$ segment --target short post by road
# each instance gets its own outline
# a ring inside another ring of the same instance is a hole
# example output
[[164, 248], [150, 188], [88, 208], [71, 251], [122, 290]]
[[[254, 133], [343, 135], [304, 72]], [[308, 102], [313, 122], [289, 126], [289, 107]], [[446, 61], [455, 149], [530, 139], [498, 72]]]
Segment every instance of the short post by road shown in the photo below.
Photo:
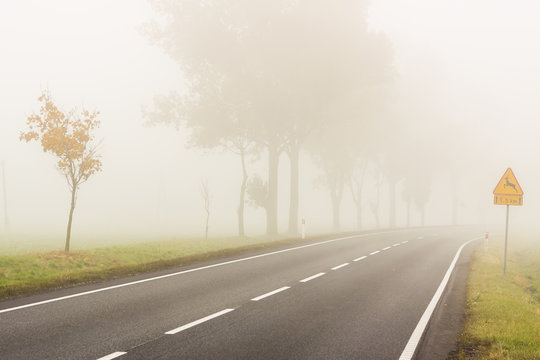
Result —
[[[506, 205], [506, 216], [505, 239], [504, 262], [504, 273], [506, 276], [508, 239], [509, 217], [509, 210], [510, 206], [522, 206], [523, 202], [523, 191], [510, 167], [508, 168], [493, 191], [494, 197], [494, 205]], [[487, 232], [486, 234], [486, 240], [487, 238]]]
[[305, 239], [305, 235], [306, 235], [305, 231], [305, 227], [306, 223], [305, 218], [302, 218], [302, 222], [301, 233], [302, 239]]

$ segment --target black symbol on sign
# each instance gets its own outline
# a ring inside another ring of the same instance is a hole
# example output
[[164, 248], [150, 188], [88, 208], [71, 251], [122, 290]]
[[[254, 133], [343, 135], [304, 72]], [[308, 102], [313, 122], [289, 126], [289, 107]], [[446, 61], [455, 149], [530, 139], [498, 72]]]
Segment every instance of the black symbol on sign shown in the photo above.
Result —
[[506, 178], [505, 176], [506, 182], [503, 186], [505, 189], [508, 185], [508, 187], [512, 187], [515, 191], [516, 192], [517, 192], [516, 185], [512, 183], [508, 180], [508, 175]]

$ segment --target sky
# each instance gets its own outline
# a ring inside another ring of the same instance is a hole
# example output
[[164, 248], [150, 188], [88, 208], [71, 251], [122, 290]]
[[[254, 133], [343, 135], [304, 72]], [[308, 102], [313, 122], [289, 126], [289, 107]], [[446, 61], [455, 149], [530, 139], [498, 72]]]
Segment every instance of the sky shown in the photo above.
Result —
[[[207, 179], [212, 195], [211, 234], [232, 235], [236, 228], [237, 193], [240, 183], [240, 163], [230, 154], [186, 148], [187, 133], [169, 128], [145, 126], [140, 106], [151, 105], [154, 96], [184, 89], [182, 73], [176, 63], [142, 35], [142, 24], [157, 16], [145, 0], [90, 1], [54, 0], [0, 1], [0, 160], [5, 162], [9, 227], [11, 233], [61, 235], [65, 230], [69, 205], [69, 195], [65, 181], [55, 168], [55, 160], [35, 143], [25, 144], [18, 139], [28, 116], [39, 109], [37, 98], [44, 89], [51, 91], [55, 100], [66, 108], [81, 107], [99, 111], [102, 124], [96, 136], [104, 141], [102, 150], [104, 169], [82, 186], [78, 199], [73, 231], [75, 235], [94, 234], [98, 237], [147, 236], [177, 237], [203, 234], [204, 209], [200, 191], [200, 181]], [[485, 161], [481, 164], [465, 163], [450, 171], [460, 172], [460, 222], [502, 223], [505, 209], [493, 205], [491, 192], [506, 169], [512, 167], [525, 192], [525, 207], [512, 209], [512, 221], [517, 224], [535, 223], [540, 209], [539, 119], [540, 113], [540, 42], [539, 1], [439, 0], [372, 0], [369, 12], [370, 28], [387, 36], [392, 42], [399, 83], [419, 85], [404, 92], [403, 102], [436, 102], [433, 122], [426, 121], [425, 128], [436, 128], [438, 115], [450, 120], [462, 131], [453, 135], [457, 151], [465, 160], [467, 153], [483, 154]], [[309, 231], [330, 231], [331, 212], [328, 194], [312, 183], [318, 172], [307, 155], [303, 154], [300, 201], [300, 215], [306, 217]], [[433, 188], [432, 200], [428, 205], [427, 224], [447, 224], [451, 210], [437, 202], [451, 202], [442, 174]], [[288, 203], [288, 159], [282, 156], [280, 168], [280, 229], [286, 229]], [[256, 235], [264, 231], [264, 212], [250, 208], [246, 213], [247, 233]], [[346, 198], [343, 204], [343, 228], [352, 230], [355, 218], [351, 200]], [[250, 172], [264, 174], [266, 169], [264, 161], [249, 163]], [[373, 226], [374, 221], [366, 205], [365, 226]], [[373, 196], [374, 186], [368, 183], [364, 195], [369, 200]], [[427, 88], [441, 95], [433, 101]], [[400, 209], [397, 225], [405, 223]], [[458, 145], [466, 138], [467, 148]]]

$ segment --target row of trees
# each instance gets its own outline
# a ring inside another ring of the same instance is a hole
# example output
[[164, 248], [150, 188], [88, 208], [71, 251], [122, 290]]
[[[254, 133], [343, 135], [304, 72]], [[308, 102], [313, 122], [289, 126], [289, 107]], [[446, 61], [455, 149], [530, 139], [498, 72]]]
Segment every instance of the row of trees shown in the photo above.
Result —
[[[225, 149], [238, 155], [242, 175], [237, 210], [239, 236], [244, 236], [244, 207], [246, 203], [265, 208], [268, 234], [277, 234], [278, 167], [281, 155], [285, 154], [290, 159], [290, 200], [288, 233], [298, 233], [300, 157], [302, 151], [308, 152], [322, 171], [317, 182], [328, 190], [332, 202], [334, 230], [339, 230], [341, 202], [345, 192], [349, 191], [356, 206], [358, 228], [362, 225], [362, 193], [368, 163], [376, 172], [376, 198], [370, 205], [379, 227], [378, 213], [382, 176], [386, 180], [390, 201], [389, 226], [395, 226], [396, 185], [403, 180], [403, 198], [408, 205], [407, 222], [411, 203], [415, 203], [422, 213], [429, 196], [430, 174], [422, 164], [425, 154], [420, 139], [411, 139], [398, 116], [390, 111], [395, 104], [396, 90], [392, 48], [384, 36], [369, 31], [366, 22], [367, 1], [342, 1], [329, 6], [327, 2], [310, 0], [257, 1], [249, 0], [225, 0], [218, 2], [195, 0], [170, 1], [154, 0], [151, 5], [166, 19], [147, 24], [146, 35], [178, 63], [186, 79], [187, 91], [157, 96], [152, 107], [143, 111], [147, 122], [154, 125], [166, 124], [190, 133], [190, 146]], [[81, 111], [62, 112], [55, 104], [47, 91], [39, 99], [42, 104], [39, 114], [32, 114], [27, 121], [30, 130], [21, 134], [21, 141], [39, 140], [44, 150], [58, 157], [58, 168], [68, 181], [71, 199], [65, 250], [69, 251], [71, 227], [79, 186], [93, 174], [101, 170], [101, 162], [93, 144], [93, 131], [99, 124], [97, 112]], [[267, 154], [269, 175], [266, 180], [248, 174], [247, 159]], [[209, 199], [208, 187], [204, 182], [202, 189], [207, 216], [206, 234], [208, 234]]]
[[323, 172], [318, 182], [326, 187], [331, 195], [334, 212], [334, 228], [339, 229], [339, 207], [346, 184], [353, 186], [354, 199], [360, 211], [362, 185], [367, 159], [380, 151], [393, 124], [385, 109], [391, 96], [393, 74], [391, 45], [383, 36], [369, 31], [366, 22], [367, 2], [346, 1], [328, 6], [327, 2], [310, 0], [269, 2], [265, 1], [233, 0], [214, 2], [188, 0], [175, 2], [158, 0], [151, 3], [166, 20], [148, 24], [146, 35], [178, 63], [186, 78], [187, 92], [156, 96], [152, 109], [143, 109], [149, 123], [172, 125], [191, 134], [190, 146], [209, 148], [223, 148], [238, 154], [242, 171], [238, 210], [238, 234], [244, 236], [243, 216], [248, 177], [245, 158], [265, 152], [268, 157], [268, 177], [266, 181], [255, 178], [250, 183], [251, 203], [265, 208], [267, 216], [267, 234], [277, 234], [277, 184], [280, 155], [285, 153], [290, 159], [290, 186], [289, 233], [298, 233], [298, 221], [300, 152], [307, 149]]

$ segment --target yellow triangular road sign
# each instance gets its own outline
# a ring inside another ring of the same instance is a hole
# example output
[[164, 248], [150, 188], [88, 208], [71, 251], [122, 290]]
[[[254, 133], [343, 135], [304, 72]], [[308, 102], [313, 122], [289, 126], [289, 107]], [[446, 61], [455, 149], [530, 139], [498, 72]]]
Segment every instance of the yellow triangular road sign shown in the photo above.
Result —
[[516, 195], [521, 196], [523, 195], [523, 191], [518, 182], [512, 170], [508, 168], [497, 185], [493, 192], [494, 195]]

